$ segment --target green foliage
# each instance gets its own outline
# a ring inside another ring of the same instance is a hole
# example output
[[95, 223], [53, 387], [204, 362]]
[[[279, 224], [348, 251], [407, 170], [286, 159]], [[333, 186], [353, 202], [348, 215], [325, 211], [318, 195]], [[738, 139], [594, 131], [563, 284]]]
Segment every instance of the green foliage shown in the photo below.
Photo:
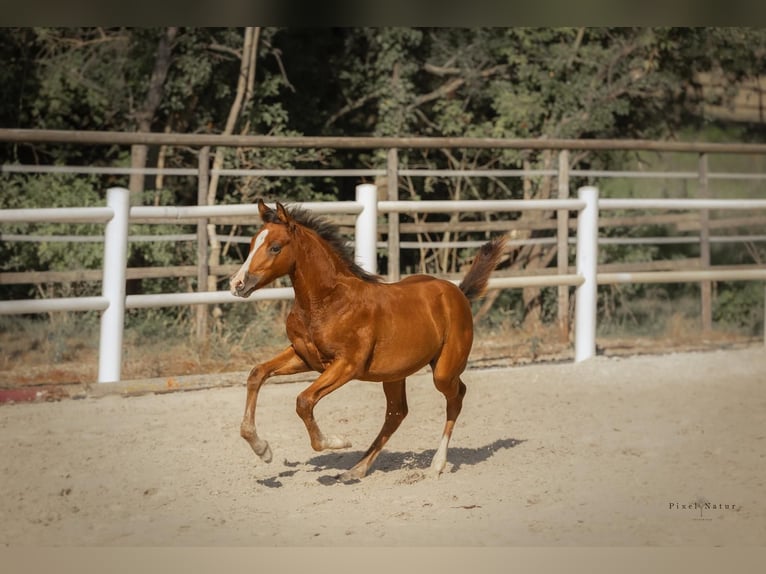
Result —
[[731, 282], [718, 285], [713, 310], [713, 319], [724, 326], [740, 330], [748, 330], [750, 335], [758, 335], [762, 333], [764, 328], [763, 324], [765, 315], [764, 288], [763, 284], [758, 282]]
[[39, 86], [37, 94], [29, 102], [29, 123], [35, 127], [53, 129], [100, 129], [105, 125], [113, 125], [123, 123], [130, 112], [129, 103], [131, 99], [125, 97], [131, 88], [129, 80], [133, 66], [140, 66], [141, 62], [132, 57], [130, 34], [124, 30], [105, 31], [101, 29], [85, 28], [36, 28], [28, 39], [37, 52], [33, 71]]
[[[83, 207], [104, 205], [104, 200], [96, 190], [92, 178], [80, 176], [47, 174], [43, 175], [5, 175], [1, 177], [0, 209], [12, 209], [36, 207]], [[100, 268], [103, 255], [103, 243], [78, 243], [76, 249], [69, 243], [46, 241], [38, 243], [3, 241], [0, 245], [0, 267], [3, 271], [92, 269]], [[19, 223], [3, 225], [3, 233], [45, 236], [67, 235], [72, 236], [103, 236], [103, 224]]]

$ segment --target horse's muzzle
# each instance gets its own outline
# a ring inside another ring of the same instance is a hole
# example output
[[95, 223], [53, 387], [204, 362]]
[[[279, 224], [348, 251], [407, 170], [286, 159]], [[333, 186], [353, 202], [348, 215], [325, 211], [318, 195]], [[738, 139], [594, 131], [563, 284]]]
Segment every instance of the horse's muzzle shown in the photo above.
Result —
[[234, 276], [230, 281], [230, 292], [235, 296], [246, 298], [255, 290], [259, 280], [258, 277], [251, 276], [246, 274], [243, 278]]

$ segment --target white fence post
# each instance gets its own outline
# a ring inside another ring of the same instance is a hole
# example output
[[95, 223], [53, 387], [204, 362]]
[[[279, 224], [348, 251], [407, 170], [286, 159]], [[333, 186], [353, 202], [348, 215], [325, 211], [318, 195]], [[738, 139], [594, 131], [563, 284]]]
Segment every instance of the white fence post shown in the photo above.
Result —
[[115, 187], [107, 190], [107, 206], [113, 209], [115, 216], [106, 224], [103, 268], [102, 293], [109, 303], [101, 316], [98, 383], [115, 382], [120, 380], [122, 361], [122, 351], [125, 305], [125, 286], [127, 262], [128, 227], [130, 205], [129, 200], [129, 189]]
[[377, 273], [377, 187], [372, 184], [361, 184], [356, 187], [356, 201], [364, 205], [361, 213], [357, 216], [355, 228], [355, 254], [356, 262], [365, 270], [371, 273]]
[[578, 189], [578, 198], [586, 202], [585, 208], [579, 213], [577, 228], [576, 259], [577, 274], [583, 277], [584, 281], [576, 290], [575, 299], [575, 362], [580, 362], [594, 357], [596, 346], [595, 342], [597, 306], [597, 272], [598, 250], [598, 188], [588, 186]]

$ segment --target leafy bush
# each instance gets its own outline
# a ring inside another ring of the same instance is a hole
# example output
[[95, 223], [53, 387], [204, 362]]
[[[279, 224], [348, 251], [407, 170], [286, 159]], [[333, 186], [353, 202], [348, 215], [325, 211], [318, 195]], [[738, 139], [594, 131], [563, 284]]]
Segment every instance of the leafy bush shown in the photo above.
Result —
[[757, 335], [763, 331], [764, 313], [764, 287], [762, 283], [749, 281], [750, 282], [734, 282], [718, 284], [717, 295], [714, 300], [713, 313], [713, 319], [722, 325], [731, 328], [748, 331], [752, 335]]

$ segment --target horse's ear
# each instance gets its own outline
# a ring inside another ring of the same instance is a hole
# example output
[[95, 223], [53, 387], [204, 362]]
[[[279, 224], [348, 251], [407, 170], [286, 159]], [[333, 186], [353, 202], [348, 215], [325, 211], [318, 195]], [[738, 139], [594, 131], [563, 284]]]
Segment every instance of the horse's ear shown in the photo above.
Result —
[[259, 198], [258, 201], [258, 208], [261, 219], [265, 222], [267, 222], [271, 219], [268, 215], [273, 214], [273, 210], [267, 206], [263, 200]]
[[276, 204], [277, 212], [278, 219], [283, 223], [289, 225], [291, 224], [293, 220], [292, 218], [285, 208], [281, 203], [277, 202]]

